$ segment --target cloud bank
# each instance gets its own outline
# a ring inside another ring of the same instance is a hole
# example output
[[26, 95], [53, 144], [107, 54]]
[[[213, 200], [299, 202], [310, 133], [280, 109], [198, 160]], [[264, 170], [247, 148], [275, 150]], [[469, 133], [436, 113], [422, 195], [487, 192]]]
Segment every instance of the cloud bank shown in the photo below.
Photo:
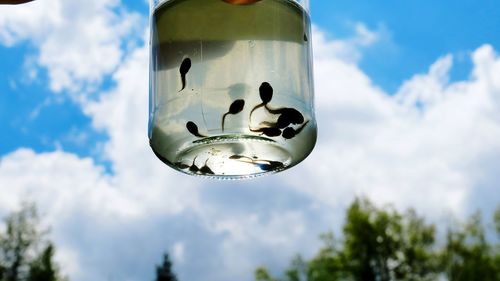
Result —
[[47, 70], [50, 83], [50, 89], [56, 92], [67, 91], [77, 92], [89, 87], [94, 86], [103, 80], [104, 75], [112, 73], [121, 61], [124, 54], [123, 38], [143, 25], [143, 21], [138, 14], [124, 10], [120, 0], [103, 1], [99, 0], [90, 0], [83, 3], [76, 1], [52, 0], [36, 1], [23, 5], [3, 6], [0, 10], [0, 44], [11, 46], [24, 41], [30, 42], [38, 49], [33, 59], [27, 61], [31, 67], [41, 67]]
[[337, 227], [342, 221], [343, 210], [356, 195], [367, 195], [378, 203], [392, 203], [401, 208], [412, 206], [429, 217], [439, 219], [440, 214], [451, 212], [462, 215], [475, 208], [491, 208], [500, 202], [491, 194], [498, 193], [500, 150], [500, 58], [490, 45], [483, 45], [472, 53], [473, 68], [467, 81], [450, 82], [449, 73], [453, 65], [453, 56], [445, 54], [429, 67], [428, 72], [415, 75], [402, 84], [397, 93], [387, 93], [377, 87], [357, 65], [364, 48], [377, 41], [377, 33], [358, 25], [354, 36], [345, 40], [331, 39], [319, 28], [314, 29], [316, 99], [320, 137], [315, 151], [303, 164], [277, 175], [244, 182], [224, 182], [208, 181], [177, 174], [157, 160], [148, 147], [147, 135], [148, 51], [147, 44], [127, 45], [144, 37], [128, 35], [134, 30], [144, 30], [137, 15], [119, 8], [119, 1], [89, 1], [84, 6], [67, 1], [51, 0], [51, 6], [38, 1], [21, 10], [13, 8], [0, 17], [0, 42], [10, 47], [24, 40], [32, 43], [38, 50], [35, 67], [47, 69], [50, 88], [55, 92], [72, 93], [84, 89], [88, 92], [109, 75], [115, 86], [105, 91], [98, 91], [97, 98], [79, 98], [82, 111], [92, 119], [94, 129], [108, 133], [109, 139], [104, 145], [104, 155], [112, 164], [113, 173], [109, 174], [90, 158], [81, 158], [61, 150], [39, 155], [28, 148], [21, 148], [0, 158], [0, 215], [15, 209], [21, 200], [34, 200], [39, 206], [53, 230], [52, 236], [58, 246], [58, 259], [71, 280], [139, 280], [152, 279], [155, 264], [160, 263], [162, 251], [169, 251], [174, 257], [175, 268], [181, 280], [200, 280], [215, 281], [252, 280], [252, 270], [261, 263], [281, 269], [297, 251], [310, 256], [318, 247], [317, 234]]

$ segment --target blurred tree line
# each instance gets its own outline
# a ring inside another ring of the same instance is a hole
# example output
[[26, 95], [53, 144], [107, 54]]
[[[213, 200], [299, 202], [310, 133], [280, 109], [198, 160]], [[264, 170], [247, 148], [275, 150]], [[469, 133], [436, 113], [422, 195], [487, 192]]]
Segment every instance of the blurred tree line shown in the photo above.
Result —
[[[68, 281], [68, 277], [62, 277], [59, 272], [59, 267], [54, 260], [55, 248], [52, 242], [47, 239], [48, 230], [44, 229], [40, 226], [40, 219], [35, 205], [30, 203], [24, 203], [19, 211], [14, 212], [8, 215], [4, 220], [4, 227], [0, 226], [0, 281]], [[172, 270], [172, 263], [168, 254], [165, 254], [161, 265], [156, 266], [156, 281], [177, 281], [176, 276]]]
[[55, 250], [54, 245], [46, 237], [48, 230], [40, 230], [38, 214], [35, 205], [25, 203], [19, 211], [9, 214], [4, 220], [5, 228], [0, 227], [0, 281], [59, 281], [68, 280], [59, 275], [57, 264], [53, 260]]
[[[331, 233], [320, 235], [324, 245], [312, 259], [306, 260], [299, 256], [293, 258], [289, 267], [281, 278], [273, 277], [265, 267], [258, 268], [255, 272], [255, 281], [378, 281], [401, 280], [414, 281], [439, 280], [462, 281], [478, 280], [485, 281], [500, 281], [500, 208], [495, 212], [493, 221], [485, 226], [479, 213], [474, 214], [464, 223], [457, 224], [447, 229], [444, 237], [437, 239], [436, 226], [427, 222], [414, 211], [410, 210], [402, 214], [390, 207], [378, 208], [366, 199], [356, 199], [348, 209], [342, 237], [338, 238]], [[4, 219], [5, 227], [0, 226], [0, 281], [68, 281], [59, 274], [59, 267], [53, 260], [55, 249], [53, 243], [46, 238], [48, 231], [41, 229], [37, 210], [33, 204], [24, 204], [21, 210], [12, 213]], [[179, 281], [172, 269], [172, 263], [169, 256], [165, 253], [162, 263], [156, 266], [156, 281]]]
[[172, 268], [172, 263], [168, 254], [164, 254], [162, 264], [156, 266], [156, 277], [155, 281], [178, 281], [178, 280]]
[[[8, 215], [4, 220], [5, 227], [0, 226], [0, 281], [68, 281], [68, 277], [62, 277], [59, 272], [59, 267], [54, 260], [55, 248], [52, 242], [46, 238], [48, 231], [40, 227], [40, 219], [35, 205], [30, 203], [24, 203], [19, 211], [14, 212]], [[162, 264], [156, 266], [156, 281], [177, 281], [177, 278], [172, 269], [172, 263], [168, 254], [164, 254]]]
[[465, 222], [448, 228], [440, 241], [436, 236], [436, 226], [426, 222], [411, 209], [402, 214], [390, 207], [378, 208], [366, 199], [356, 199], [347, 210], [346, 221], [343, 227], [343, 237], [337, 238], [331, 233], [322, 235], [323, 246], [311, 260], [305, 260], [299, 256], [293, 258], [289, 267], [281, 278], [274, 278], [264, 266], [255, 271], [255, 281], [380, 281], [399, 280], [416, 281], [435, 280], [468, 281], [476, 280], [487, 281], [500, 281], [500, 208], [495, 212], [493, 223], [484, 226], [480, 214], [476, 213]]

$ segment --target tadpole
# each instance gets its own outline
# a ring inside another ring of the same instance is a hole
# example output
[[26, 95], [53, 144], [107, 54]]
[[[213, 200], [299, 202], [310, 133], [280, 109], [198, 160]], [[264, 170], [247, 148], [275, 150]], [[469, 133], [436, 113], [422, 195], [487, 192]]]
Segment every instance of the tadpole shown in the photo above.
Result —
[[265, 160], [253, 159], [249, 157], [241, 155], [233, 155], [229, 157], [229, 159], [238, 160], [247, 163], [252, 164], [260, 168], [261, 170], [266, 171], [270, 171], [279, 169], [283, 167], [285, 165], [281, 162], [277, 161]]
[[181, 170], [187, 169], [191, 166], [190, 165], [182, 163], [183, 162], [176, 162], [175, 164], [178, 168], [183, 169]]
[[193, 160], [193, 162], [191, 166], [189, 167], [189, 171], [194, 172], [192, 173], [196, 173], [200, 170], [195, 164], [195, 162], [197, 158], [197, 155]]
[[204, 138], [202, 137], [207, 137], [205, 136], [200, 134], [198, 128], [198, 127], [194, 122], [190, 121], [186, 123], [186, 126], [187, 130], [192, 134], [197, 137]]
[[265, 163], [257, 164], [261, 170], [262, 169], [264, 171], [271, 171], [279, 169], [280, 169], [285, 165], [281, 162], [277, 161], [274, 161], [264, 160], [269, 163]]
[[271, 85], [267, 82], [263, 82], [259, 88], [259, 92], [262, 103], [256, 106], [252, 109], [250, 113], [250, 117], [255, 110], [263, 106], [267, 105], [271, 100], [273, 96], [273, 89]]
[[298, 125], [296, 124], [301, 124], [304, 122], [304, 118], [302, 114], [298, 111], [296, 109], [290, 108], [282, 108], [280, 109], [272, 110], [274, 115], [275, 114], [280, 114], [280, 115], [275, 123], [269, 122], [262, 122], [261, 124], [271, 127], [277, 127], [281, 129], [283, 129], [287, 127], [291, 124]]
[[190, 69], [191, 67], [191, 59], [189, 58], [185, 58], [182, 62], [179, 70], [181, 78], [182, 86], [181, 90], [179, 90], [179, 92], [183, 90], [186, 86], [186, 75]]
[[283, 135], [282, 133], [283, 138], [288, 139], [290, 139], [294, 137], [300, 133], [303, 129], [309, 122], [310, 121], [306, 121], [302, 126], [297, 129], [296, 130], [291, 127], [287, 127], [287, 128], [283, 130]]
[[230, 114], [234, 115], [239, 113], [243, 110], [245, 102], [245, 101], [241, 99], [237, 99], [239, 100], [234, 101], [231, 105], [228, 112], [223, 115], [222, 122], [222, 131], [224, 131], [224, 129], [225, 119], [228, 114]]
[[287, 107], [275, 109], [270, 108], [266, 106], [267, 110], [272, 114], [278, 114], [285, 120], [289, 120], [291, 124], [300, 124], [304, 122], [304, 118], [302, 114], [297, 110], [293, 108], [287, 108]]
[[269, 137], [275, 137], [280, 136], [282, 132], [281, 131], [278, 127], [261, 127], [263, 128], [254, 129], [250, 128], [250, 131], [255, 132], [261, 133]]
[[233, 155], [229, 157], [229, 159], [234, 160], [239, 160], [244, 158], [246, 159], [250, 159], [248, 160], [252, 161], [252, 158], [246, 156], [240, 155]]
[[206, 175], [212, 175], [216, 174], [207, 166], [208, 158], [205, 162], [204, 166], [199, 169], [199, 172]]

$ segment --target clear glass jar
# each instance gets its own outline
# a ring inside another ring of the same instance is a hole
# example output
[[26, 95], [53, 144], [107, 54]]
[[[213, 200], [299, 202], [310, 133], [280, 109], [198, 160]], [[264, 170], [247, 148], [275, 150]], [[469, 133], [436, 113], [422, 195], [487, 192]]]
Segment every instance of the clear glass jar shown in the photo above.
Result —
[[315, 145], [317, 132], [314, 110], [311, 35], [308, 1], [276, 0], [151, 0], [151, 42], [149, 139], [154, 153], [165, 163], [175, 169], [191, 175], [233, 179], [244, 178], [278, 172], [296, 165], [308, 156]]

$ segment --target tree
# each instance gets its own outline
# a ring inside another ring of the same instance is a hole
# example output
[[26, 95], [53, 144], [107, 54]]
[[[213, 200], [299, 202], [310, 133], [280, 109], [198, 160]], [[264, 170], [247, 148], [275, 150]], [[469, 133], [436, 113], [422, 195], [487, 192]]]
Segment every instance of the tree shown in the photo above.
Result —
[[414, 210], [409, 210], [402, 215], [391, 208], [378, 208], [374, 206], [366, 199], [357, 199], [351, 206], [347, 213], [347, 221], [344, 227], [344, 242], [343, 249], [340, 253], [346, 265], [345, 269], [353, 280], [434, 280], [438, 271], [436, 255], [434, 250], [435, 234], [435, 226], [426, 224], [422, 218], [418, 217]]
[[344, 227], [344, 235], [345, 237], [343, 253], [347, 262], [346, 266], [351, 275], [354, 280], [373, 281], [386, 281], [390, 279], [391, 275], [389, 262], [393, 261], [397, 263], [397, 257], [396, 252], [401, 246], [401, 216], [393, 211], [378, 210], [366, 199], [359, 200], [357, 199], [348, 210], [347, 215], [347, 221]]
[[163, 259], [163, 263], [159, 266], [157, 266], [156, 271], [156, 281], [177, 281], [177, 276], [173, 273], [172, 268], [172, 262], [171, 262], [168, 254], [164, 254]]
[[306, 262], [307, 272], [307, 280], [312, 281], [325, 281], [348, 280], [344, 268], [346, 263], [343, 255], [339, 249], [339, 241], [335, 238], [334, 234], [330, 232], [319, 236], [324, 243], [324, 247], [320, 249], [318, 254], [307, 264]]
[[272, 278], [270, 274], [267, 269], [263, 267], [260, 267], [256, 269], [255, 273], [255, 277], [256, 281], [277, 281], [276, 279]]
[[500, 238], [500, 208], [499, 206], [495, 212], [494, 217], [494, 223], [496, 232], [499, 238]]
[[[306, 269], [306, 264], [304, 260], [300, 256], [296, 256], [291, 262], [290, 268], [286, 271], [286, 280], [291, 281], [303, 281], [307, 274]], [[279, 279], [272, 278], [267, 269], [263, 267], [259, 267], [255, 272], [256, 281], [279, 281]]]
[[30, 263], [30, 267], [28, 276], [27, 281], [58, 281], [57, 274], [57, 266], [53, 263], [54, 247], [50, 242], [40, 255]]
[[5, 219], [6, 227], [6, 232], [4, 235], [0, 235], [0, 250], [2, 269], [3, 267], [2, 281], [14, 281], [26, 279], [28, 272], [28, 264], [32, 254], [29, 250], [37, 245], [39, 238], [39, 234], [36, 228], [36, 224], [38, 223], [38, 218], [36, 210], [33, 205], [25, 205], [21, 210], [10, 215]]
[[[473, 215], [465, 224], [448, 230], [446, 241], [440, 248], [436, 243], [436, 226], [427, 223], [412, 210], [400, 213], [390, 207], [376, 207], [368, 199], [356, 199], [348, 209], [341, 239], [337, 239], [331, 232], [320, 236], [324, 244], [315, 257], [308, 261], [295, 262], [286, 270], [283, 281], [390, 281], [395, 280], [414, 281], [439, 280], [444, 277], [451, 281], [479, 280], [486, 281], [500, 280], [500, 245], [492, 245], [487, 241], [480, 214]], [[275, 281], [282, 280], [273, 278], [265, 267], [259, 267], [254, 274], [257, 281]], [[500, 207], [494, 214], [494, 227], [500, 238]]]
[[58, 273], [57, 267], [52, 260], [55, 251], [52, 243], [45, 238], [47, 231], [39, 229], [39, 219], [35, 204], [23, 204], [21, 210], [10, 214], [5, 219], [6, 228], [4, 233], [0, 233], [0, 281], [55, 281], [60, 280]]
[[449, 229], [447, 233], [447, 241], [442, 253], [442, 257], [443, 267], [446, 275], [449, 280], [458, 281], [474, 280], [491, 281], [500, 280], [500, 266], [495, 260], [493, 253], [494, 250], [485, 237], [485, 232], [481, 220], [481, 215], [477, 213], [469, 219], [469, 221], [459, 229]]
[[402, 243], [398, 253], [398, 263], [394, 270], [395, 275], [393, 277], [398, 280], [436, 280], [439, 273], [439, 261], [435, 244], [435, 226], [430, 224], [426, 224], [423, 218], [418, 217], [414, 210], [409, 210], [403, 217], [403, 227], [402, 234], [400, 235]]

